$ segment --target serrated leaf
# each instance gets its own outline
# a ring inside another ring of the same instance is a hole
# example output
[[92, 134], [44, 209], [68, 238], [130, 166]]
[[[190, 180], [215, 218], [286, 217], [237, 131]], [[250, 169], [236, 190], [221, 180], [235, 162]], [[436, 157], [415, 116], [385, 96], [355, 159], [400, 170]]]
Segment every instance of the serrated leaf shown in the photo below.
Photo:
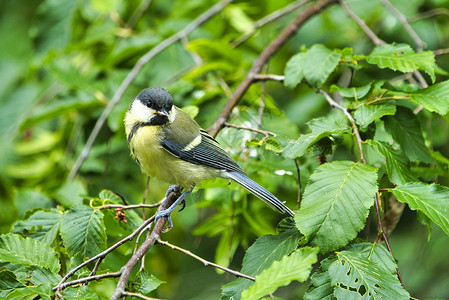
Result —
[[55, 285], [56, 285], [60, 282], [62, 278], [59, 274], [52, 272], [49, 270], [45, 268], [39, 267], [32, 267], [30, 271], [32, 275], [30, 279], [29, 279], [32, 284], [37, 285], [48, 283], [49, 283], [54, 286]]
[[384, 156], [386, 160], [386, 164], [387, 174], [391, 182], [397, 185], [404, 184], [410, 182], [418, 181], [412, 174], [409, 166], [410, 162], [404, 154], [402, 150], [396, 150], [388, 144], [384, 142], [378, 141], [368, 140], [368, 143], [374, 147], [380, 154]]
[[310, 284], [307, 291], [304, 295], [304, 300], [333, 300], [337, 298], [333, 295], [335, 286], [332, 286], [331, 279], [328, 271], [330, 266], [337, 258], [333, 255], [321, 261], [321, 265], [320, 266], [311, 277]]
[[428, 87], [424, 89], [419, 90], [410, 94], [410, 99], [416, 103], [421, 105], [429, 111], [436, 112], [441, 115], [446, 115], [449, 110], [449, 81], [444, 81]]
[[370, 124], [374, 121], [386, 115], [394, 115], [396, 112], [396, 105], [387, 104], [373, 105], [362, 105], [355, 111], [354, 116], [356, 123], [361, 126], [362, 130], [365, 130], [368, 126]]
[[77, 206], [82, 204], [83, 197], [81, 196], [86, 193], [86, 189], [84, 185], [80, 182], [76, 181], [66, 182], [55, 192], [54, 196], [57, 201], [61, 204], [67, 207], [72, 207]]
[[160, 280], [151, 274], [147, 272], [144, 271], [139, 273], [138, 277], [140, 286], [138, 287], [139, 293], [146, 295], [158, 288], [161, 284], [165, 283], [165, 281]]
[[[270, 266], [273, 262], [278, 260], [292, 252], [297, 247], [301, 234], [295, 229], [284, 232], [278, 235], [266, 235], [258, 238], [246, 252], [243, 260], [241, 272], [248, 275], [253, 276], [257, 275]], [[253, 284], [253, 282], [247, 279], [240, 278], [222, 287], [222, 299], [228, 299], [239, 300], [241, 296], [241, 292]]]
[[407, 157], [412, 161], [420, 161], [432, 163], [434, 160], [431, 156], [428, 148], [426, 147], [418, 118], [408, 109], [398, 106], [395, 116], [386, 116], [384, 120], [385, 122], [385, 129], [392, 135], [394, 140], [399, 144]]
[[341, 56], [341, 54], [335, 51], [333, 51], [321, 44], [314, 44], [307, 53], [307, 55], [304, 66], [304, 75], [307, 81], [312, 85], [316, 87], [320, 87], [327, 79], [332, 72], [334, 71], [338, 64]]
[[0, 297], [6, 297], [6, 295], [18, 288], [24, 287], [24, 286], [17, 278], [15, 274], [11, 271], [7, 269], [1, 269], [0, 272]]
[[311, 176], [306, 187], [299, 211], [295, 218], [298, 229], [308, 238], [312, 245], [320, 247], [321, 251], [325, 253], [340, 248], [356, 237], [357, 233], [363, 228], [370, 208], [373, 204], [377, 189], [377, 173], [375, 168], [361, 163], [355, 163], [348, 161], [337, 161], [319, 166]]
[[57, 256], [53, 249], [46, 244], [30, 238], [23, 238], [22, 236], [15, 234], [8, 234], [0, 236], [0, 261], [27, 266], [39, 266], [47, 269], [55, 273], [59, 272], [60, 266]]
[[332, 85], [330, 91], [332, 93], [336, 91], [338, 91], [342, 97], [348, 98], [359, 99], [360, 99], [366, 96], [371, 89], [371, 87], [372, 83], [367, 84], [367, 85], [359, 87], [352, 87], [346, 88], [340, 87], [336, 85]]
[[435, 56], [432, 51], [423, 51], [416, 54], [408, 44], [396, 44], [394, 45], [385, 45], [376, 47], [371, 54], [367, 56], [367, 61], [372, 64], [376, 64], [381, 68], [388, 68], [396, 71], [405, 72], [411, 72], [415, 70], [421, 70], [426, 72], [431, 78], [433, 83], [435, 80]]
[[254, 284], [242, 293], [242, 299], [246, 299], [250, 300], [254, 299], [258, 299], [264, 296], [272, 293], [279, 287], [288, 285], [292, 281], [296, 281], [303, 282], [307, 280], [312, 269], [312, 265], [317, 262], [317, 255], [320, 249], [316, 248], [305, 247], [297, 250], [288, 256], [284, 256], [280, 261], [276, 261], [268, 268], [258, 275], [256, 276]]
[[333, 134], [341, 134], [349, 130], [349, 127], [344, 123], [338, 123], [334, 120], [329, 118], [321, 117], [323, 118], [314, 119], [309, 122], [308, 125], [312, 132], [308, 134], [304, 134], [300, 136], [298, 140], [293, 143], [287, 144], [284, 148], [282, 154], [284, 157], [292, 159], [302, 156], [305, 152], [307, 148], [315, 143], [321, 139], [329, 136]]
[[53, 294], [52, 289], [52, 287], [50, 283], [40, 285], [36, 286], [28, 286], [18, 289], [15, 290], [8, 295], [6, 299], [36, 299], [38, 296], [42, 299], [52, 299]]
[[272, 138], [266, 138], [264, 142], [266, 151], [267, 150], [268, 150], [272, 151], [276, 153], [280, 153], [282, 152], [282, 148], [280, 144], [276, 139]]
[[449, 188], [435, 184], [430, 184], [420, 183], [411, 183], [399, 186], [390, 190], [400, 202], [407, 203], [412, 210], [418, 210], [422, 212], [436, 224], [442, 228], [445, 233], [449, 235]]
[[25, 231], [28, 231], [28, 236], [32, 238], [47, 244], [52, 245], [59, 231], [62, 219], [62, 215], [55, 209], [44, 211], [37, 211], [28, 218], [28, 219], [20, 221], [14, 225], [13, 233], [21, 233]]
[[332, 284], [336, 286], [333, 294], [339, 299], [409, 299], [410, 296], [400, 283], [395, 272], [395, 264], [387, 250], [378, 244], [363, 243], [351, 246], [348, 250], [342, 251], [337, 253], [337, 259], [329, 268], [329, 273]]
[[307, 53], [303, 52], [296, 54], [290, 58], [291, 59], [287, 62], [286, 67], [284, 73], [285, 74], [284, 85], [288, 88], [292, 89], [294, 88], [303, 80], [304, 76], [304, 67], [306, 59]]
[[79, 252], [81, 253], [82, 257], [91, 257], [99, 253], [105, 249], [106, 245], [106, 236], [105, 227], [103, 223], [103, 214], [101, 211], [95, 210], [89, 207], [80, 206], [74, 208], [65, 215], [61, 227], [61, 234], [63, 241], [68, 253], [72, 256]]

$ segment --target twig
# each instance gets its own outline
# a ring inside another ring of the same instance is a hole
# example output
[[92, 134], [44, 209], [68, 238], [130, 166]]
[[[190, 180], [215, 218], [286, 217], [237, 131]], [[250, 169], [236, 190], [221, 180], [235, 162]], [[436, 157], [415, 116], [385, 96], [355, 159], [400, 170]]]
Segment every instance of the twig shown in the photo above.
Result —
[[101, 205], [103, 206], [92, 207], [92, 208], [100, 210], [103, 209], [109, 209], [118, 208], [124, 210], [140, 208], [152, 208], [159, 207], [163, 201], [163, 200], [156, 203], [151, 204], [147, 204], [141, 203], [143, 204], [129, 205], [111, 204]]
[[435, 50], [433, 51], [434, 55], [441, 55], [448, 54], [449, 52], [449, 48], [444, 48], [446, 49], [441, 49]]
[[362, 144], [362, 140], [359, 133], [357, 126], [354, 119], [347, 109], [339, 104], [334, 100], [332, 99], [328, 93], [323, 90], [319, 90], [319, 94], [320, 92], [325, 98], [330, 105], [342, 111], [347, 117], [351, 123], [353, 128], [354, 135], [355, 135], [358, 147], [360, 154], [360, 158], [365, 165], [367, 163], [363, 153]]
[[124, 291], [122, 294], [123, 296], [127, 296], [139, 298], [147, 300], [160, 300], [162, 299], [148, 297], [139, 293], [135, 293], [129, 292]]
[[290, 4], [285, 7], [274, 12], [260, 19], [253, 23], [253, 27], [250, 32], [248, 32], [242, 35], [230, 44], [233, 47], [237, 47], [243, 43], [255, 33], [258, 29], [271, 22], [277, 19], [286, 15], [300, 7], [311, 0], [302, 0]]
[[[132, 269], [133, 269], [146, 253], [154, 244], [159, 238], [162, 231], [167, 220], [167, 216], [161, 216], [154, 225], [154, 228], [152, 232], [142, 244], [137, 251], [135, 251], [127, 263], [120, 269], [121, 275], [114, 292], [110, 298], [110, 300], [117, 300], [122, 296], [125, 291], [125, 287], [131, 274]], [[178, 195], [176, 192], [171, 192], [166, 199], [159, 209], [162, 210], [168, 208], [176, 199]]]
[[[380, 195], [381, 194], [377, 193], [375, 199], [375, 206], [377, 218], [378, 222], [379, 232], [382, 236], [386, 244], [388, 250], [392, 256], [393, 260], [395, 259], [393, 253], [391, 249], [386, 235], [383, 229], [382, 223], [380, 215], [379, 206], [378, 202], [380, 202]], [[405, 290], [405, 287], [401, 277], [400, 272], [398, 267], [396, 267], [396, 271], [398, 276], [399, 281]]]
[[343, 8], [348, 15], [358, 24], [368, 37], [372, 40], [375, 45], [385, 45], [386, 43], [381, 39], [367, 26], [365, 22], [352, 11], [346, 3], [345, 0], [339, 0], [340, 3]]
[[234, 92], [232, 96], [228, 101], [226, 105], [222, 110], [219, 116], [212, 126], [208, 130], [212, 136], [216, 136], [223, 127], [229, 116], [232, 110], [238, 103], [249, 87], [253, 83], [255, 75], [259, 73], [268, 60], [278, 51], [280, 47], [286, 43], [288, 39], [292, 37], [305, 22], [328, 6], [336, 2], [338, 0], [319, 0], [299, 15], [279, 34], [275, 40], [271, 42], [269, 46], [265, 48], [258, 58], [253, 64], [246, 76]]
[[208, 20], [220, 11], [233, 0], [222, 0], [203, 13], [190, 23], [182, 30], [169, 37], [160, 43], [140, 58], [125, 78], [97, 121], [81, 153], [78, 157], [72, 169], [69, 174], [68, 179], [70, 182], [74, 178], [82, 164], [87, 157], [93, 144], [96, 139], [108, 116], [112, 110], [120, 100], [122, 96], [131, 83], [136, 77], [144, 65], [147, 63], [156, 55], [172, 44], [180, 40], [196, 28]]
[[241, 126], [225, 122], [225, 124], [223, 124], [227, 127], [230, 127], [238, 129], [246, 130], [256, 132], [262, 134], [266, 135], [264, 136], [269, 136], [269, 135], [273, 136], [277, 136], [277, 134], [273, 132], [263, 130], [254, 128]]
[[444, 15], [449, 16], [449, 9], [441, 8], [437, 8], [430, 10], [416, 15], [408, 18], [408, 21], [412, 23], [418, 21], [422, 19], [429, 18], [440, 15]]
[[397, 17], [402, 24], [405, 30], [407, 31], [414, 41], [418, 48], [418, 52], [422, 51], [423, 49], [427, 47], [426, 43], [421, 40], [420, 38], [413, 29], [408, 22], [406, 17], [394, 6], [387, 0], [380, 0], [384, 5], [390, 9], [393, 14]]
[[[112, 273], [108, 273], [92, 276], [90, 276], [67, 282], [63, 284], [60, 290], [67, 288], [67, 287], [79, 284], [87, 283], [87, 282], [99, 280], [106, 278], [115, 278], [120, 276], [122, 274], [119, 272], [116, 272]], [[55, 292], [57, 291], [57, 287], [54, 287], [53, 290]]]
[[148, 8], [150, 5], [152, 1], [150, 0], [142, 0], [138, 7], [134, 12], [130, 18], [127, 24], [127, 27], [130, 28], [134, 27], [143, 14]]
[[294, 160], [297, 172], [298, 184], [298, 189], [297, 202], [298, 208], [300, 207], [301, 199], [301, 187], [300, 174], [300, 170], [299, 165], [296, 157]]
[[169, 243], [169, 242], [158, 239], [157, 241], [158, 243], [169, 247], [173, 250], [176, 250], [185, 254], [201, 262], [206, 266], [211, 266], [222, 270], [236, 276], [236, 277], [240, 277], [251, 280], [251, 281], [255, 281], [255, 278], [251, 276], [230, 269], [214, 263], [206, 260], [194, 254], [188, 250], [186, 250], [182, 248]]
[[256, 81], [272, 81], [283, 82], [285, 78], [286, 77], [282, 75], [268, 74], [256, 74], [258, 75], [254, 75], [253, 80]]
[[56, 291], [56, 295], [62, 299], [59, 292], [63, 289], [63, 285], [65, 281], [76, 273], [80, 269], [96, 260], [104, 257], [115, 249], [124, 244], [125, 242], [130, 241], [152, 222], [154, 221], [154, 216], [147, 220], [132, 233], [109, 248], [93, 257], [74, 268], [65, 275], [54, 289]]

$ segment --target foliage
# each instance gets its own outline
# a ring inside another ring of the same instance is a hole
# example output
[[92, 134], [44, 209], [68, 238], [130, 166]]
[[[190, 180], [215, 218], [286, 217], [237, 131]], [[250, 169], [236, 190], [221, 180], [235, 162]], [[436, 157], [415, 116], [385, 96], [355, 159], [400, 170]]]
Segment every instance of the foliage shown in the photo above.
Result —
[[[449, 294], [446, 250], [449, 245], [449, 116], [449, 19], [443, 7], [449, 7], [449, 0], [389, 0], [405, 18], [401, 19], [382, 1], [336, 1], [313, 16], [271, 56], [261, 73], [247, 75], [253, 63], [295, 18], [322, 1], [310, 1], [294, 10], [290, 1], [233, 1], [174, 43], [164, 46], [167, 39], [183, 30], [212, 5], [209, 1], [114, 0], [70, 1], [57, 0], [21, 1], [6, 0], [1, 3], [0, 34], [1, 103], [0, 118], [0, 234], [0, 299], [50, 299], [66, 273], [109, 248], [108, 255], [79, 268], [65, 283], [97, 275], [99, 280], [62, 288], [64, 299], [108, 299], [117, 287], [118, 278], [108, 275], [121, 270], [145, 238], [145, 234], [126, 240], [155, 210], [123, 207], [142, 202], [147, 180], [130, 157], [123, 129], [123, 118], [131, 100], [147, 86], [162, 86], [171, 92], [176, 104], [193, 116], [204, 129], [212, 125], [244, 79], [257, 75], [226, 116], [226, 125], [216, 138], [250, 176], [295, 210], [296, 217], [284, 219], [252, 195], [225, 180], [205, 181], [187, 202], [185, 210], [172, 214], [174, 228], [160, 237], [213, 262], [255, 278], [230, 278], [211, 268], [201, 268], [186, 250], [183, 256], [156, 243], [147, 254], [140, 270], [133, 270], [125, 290], [150, 297], [177, 299], [219, 298], [226, 299], [258, 299], [270, 294], [287, 299], [366, 299], [444, 298]], [[74, 178], [68, 177], [98, 120], [118, 92], [122, 91]], [[152, 179], [146, 203], [154, 203], [162, 199], [168, 184]], [[394, 224], [388, 223], [392, 197], [407, 206]], [[346, 4], [373, 32], [365, 32], [346, 11]], [[396, 227], [385, 244], [378, 220], [385, 227]], [[159, 47], [163, 50], [146, 63], [141, 59]], [[134, 74], [124, 89], [121, 84]], [[278, 15], [273, 19], [263, 18], [273, 13]], [[278, 13], [287, 6], [286, 14]]]

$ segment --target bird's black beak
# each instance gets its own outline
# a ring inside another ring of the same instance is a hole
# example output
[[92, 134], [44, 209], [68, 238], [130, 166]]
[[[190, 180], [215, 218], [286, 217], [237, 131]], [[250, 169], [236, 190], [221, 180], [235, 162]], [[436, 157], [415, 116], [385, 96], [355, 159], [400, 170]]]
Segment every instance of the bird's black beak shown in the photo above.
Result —
[[165, 108], [161, 108], [161, 109], [156, 111], [155, 113], [154, 111], [155, 114], [168, 117], [169, 113]]

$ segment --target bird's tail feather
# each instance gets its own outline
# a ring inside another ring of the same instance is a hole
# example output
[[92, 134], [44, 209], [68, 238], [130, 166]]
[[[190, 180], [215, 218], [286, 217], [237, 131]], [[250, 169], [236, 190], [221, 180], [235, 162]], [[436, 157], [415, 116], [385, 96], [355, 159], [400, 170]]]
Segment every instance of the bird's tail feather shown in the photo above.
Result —
[[295, 215], [291, 209], [284, 205], [281, 201], [268, 191], [260, 185], [248, 177], [244, 174], [236, 172], [227, 172], [227, 176], [239, 184], [247, 190], [265, 202], [273, 208], [276, 209], [282, 213], [287, 213], [292, 217]]

